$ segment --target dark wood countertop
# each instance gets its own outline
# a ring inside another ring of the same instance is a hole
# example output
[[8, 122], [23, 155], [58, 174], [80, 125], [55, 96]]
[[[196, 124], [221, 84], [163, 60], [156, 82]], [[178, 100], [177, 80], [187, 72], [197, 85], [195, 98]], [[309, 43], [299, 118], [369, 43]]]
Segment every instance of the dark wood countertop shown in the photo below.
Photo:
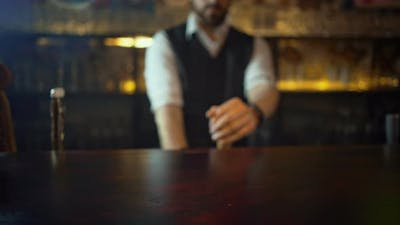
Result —
[[330, 147], [290, 147], [242, 148], [223, 151], [212, 149], [195, 149], [179, 152], [166, 152], [155, 149], [135, 150], [66, 151], [61, 153], [47, 152], [13, 153], [0, 155], [0, 224], [181, 224], [289, 224], [366, 224], [400, 224], [400, 148], [384, 146], [334, 146]]

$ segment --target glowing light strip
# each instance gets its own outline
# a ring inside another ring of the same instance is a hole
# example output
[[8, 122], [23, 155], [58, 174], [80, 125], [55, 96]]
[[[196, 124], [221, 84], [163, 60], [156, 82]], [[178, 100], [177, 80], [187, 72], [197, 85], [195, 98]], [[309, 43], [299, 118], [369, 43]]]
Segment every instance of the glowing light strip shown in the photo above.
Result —
[[114, 46], [128, 48], [146, 48], [152, 45], [152, 39], [151, 37], [143, 36], [137, 36], [135, 37], [123, 37], [111, 38], [107, 38], [104, 40], [104, 44], [107, 46]]

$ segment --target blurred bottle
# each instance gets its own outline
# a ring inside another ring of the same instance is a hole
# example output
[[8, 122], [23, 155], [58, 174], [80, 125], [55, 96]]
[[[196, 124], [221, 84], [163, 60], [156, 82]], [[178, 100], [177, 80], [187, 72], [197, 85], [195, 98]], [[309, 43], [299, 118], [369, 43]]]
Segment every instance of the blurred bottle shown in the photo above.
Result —
[[389, 145], [399, 145], [400, 143], [400, 114], [396, 113], [392, 113], [390, 114], [386, 114], [385, 119], [385, 126], [386, 144]]
[[51, 140], [52, 150], [55, 151], [62, 151], [64, 148], [64, 110], [63, 99], [65, 95], [65, 91], [63, 87], [58, 87], [50, 90], [50, 99], [51, 97], [50, 104], [51, 126]]

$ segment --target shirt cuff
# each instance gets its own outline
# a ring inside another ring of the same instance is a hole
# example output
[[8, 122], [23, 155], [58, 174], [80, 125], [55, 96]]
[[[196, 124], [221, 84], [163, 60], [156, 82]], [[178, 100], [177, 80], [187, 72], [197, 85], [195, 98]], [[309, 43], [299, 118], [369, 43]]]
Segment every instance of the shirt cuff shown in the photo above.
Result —
[[171, 99], [163, 98], [159, 98], [156, 100], [151, 100], [151, 109], [153, 112], [159, 108], [168, 105], [173, 105], [181, 107], [183, 107], [183, 101], [182, 101], [178, 99]]

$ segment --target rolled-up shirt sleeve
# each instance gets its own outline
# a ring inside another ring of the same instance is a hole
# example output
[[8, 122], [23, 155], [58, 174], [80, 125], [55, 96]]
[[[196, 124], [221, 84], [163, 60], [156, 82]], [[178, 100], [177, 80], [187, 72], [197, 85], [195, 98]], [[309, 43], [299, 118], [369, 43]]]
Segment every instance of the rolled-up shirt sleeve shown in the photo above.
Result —
[[257, 86], [258, 87], [263, 86], [267, 89], [275, 86], [275, 77], [272, 59], [272, 55], [270, 47], [266, 41], [261, 38], [255, 38], [254, 41], [253, 53], [249, 63], [245, 71], [244, 87], [245, 95], [253, 88]]
[[161, 31], [156, 33], [153, 38], [153, 44], [146, 50], [144, 75], [145, 77], [147, 93], [153, 111], [162, 106], [171, 105], [183, 106], [182, 92], [176, 64], [176, 60], [165, 32]]

